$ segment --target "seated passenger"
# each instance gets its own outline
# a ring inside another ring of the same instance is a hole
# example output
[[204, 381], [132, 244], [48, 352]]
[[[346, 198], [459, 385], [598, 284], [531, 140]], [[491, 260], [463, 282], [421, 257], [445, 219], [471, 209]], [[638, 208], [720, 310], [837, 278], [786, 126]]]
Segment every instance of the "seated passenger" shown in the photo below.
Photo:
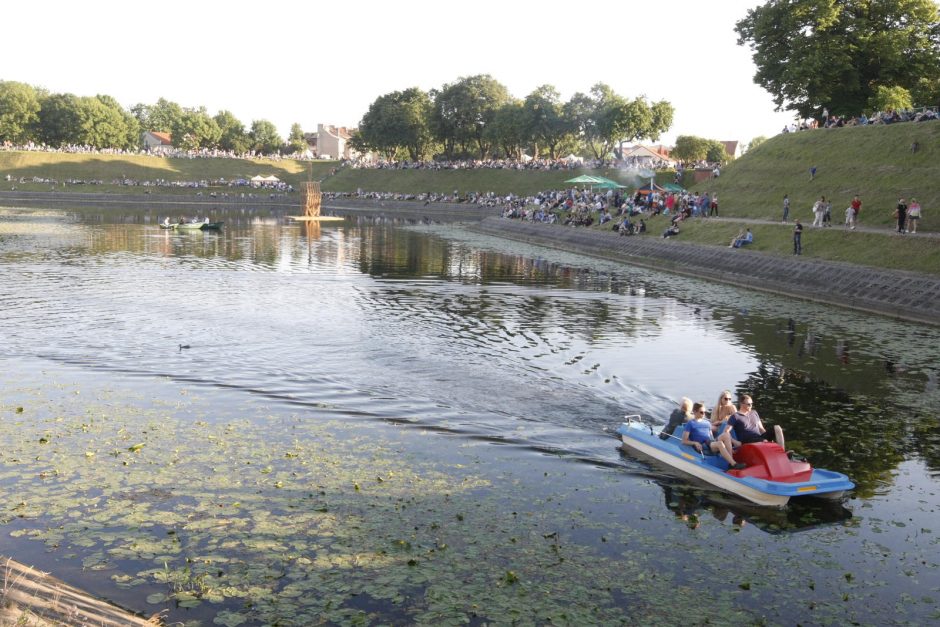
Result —
[[704, 403], [698, 402], [693, 404], [693, 418], [685, 424], [681, 444], [693, 446], [696, 451], [709, 455], [720, 454], [730, 467], [736, 470], [746, 468], [745, 464], [736, 463], [731, 453], [731, 449], [722, 441], [717, 441], [713, 439], [711, 424], [705, 417]]
[[730, 390], [724, 390], [721, 394], [711, 414], [712, 429], [715, 437], [718, 438], [727, 430], [727, 421], [737, 410], [735, 406], [732, 402], [732, 396]]
[[739, 410], [728, 419], [728, 429], [718, 438], [727, 446], [732, 446], [736, 443], [746, 444], [767, 441], [775, 441], [782, 448], [786, 448], [782, 428], [775, 424], [773, 436], [766, 430], [757, 412], [753, 408], [752, 398], [748, 395], [741, 395], [739, 399]]
[[692, 418], [692, 402], [689, 398], [683, 397], [678, 408], [672, 411], [667, 424], [662, 430], [659, 435], [660, 439], [667, 440], [669, 436], [674, 434], [677, 427], [682, 426]]

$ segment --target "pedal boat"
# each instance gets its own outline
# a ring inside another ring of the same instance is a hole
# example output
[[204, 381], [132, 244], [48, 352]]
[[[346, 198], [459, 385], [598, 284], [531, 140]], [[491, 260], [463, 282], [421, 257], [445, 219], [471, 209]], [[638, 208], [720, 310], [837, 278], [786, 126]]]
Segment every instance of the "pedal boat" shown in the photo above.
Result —
[[617, 430], [625, 449], [639, 452], [723, 490], [760, 505], [782, 507], [792, 498], [810, 496], [838, 500], [848, 491], [854, 488], [854, 483], [841, 473], [812, 467], [808, 462], [791, 460], [783, 448], [772, 442], [745, 444], [734, 452], [735, 460], [746, 465], [744, 469], [734, 470], [718, 455], [705, 455], [696, 451], [692, 446], [681, 444], [682, 426], [664, 440], [652, 426], [640, 422], [640, 416], [631, 414]]

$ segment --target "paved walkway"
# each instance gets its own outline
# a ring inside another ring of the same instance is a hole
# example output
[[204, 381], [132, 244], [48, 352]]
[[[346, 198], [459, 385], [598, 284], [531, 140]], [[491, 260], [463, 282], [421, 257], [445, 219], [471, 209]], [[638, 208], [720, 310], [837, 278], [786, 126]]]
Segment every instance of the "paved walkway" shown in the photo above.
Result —
[[[767, 219], [731, 217], [711, 217], [704, 220], [708, 221], [731, 222], [735, 223], [776, 225], [790, 229], [793, 228], [794, 221], [790, 221], [785, 223], [780, 221]], [[861, 224], [854, 230], [861, 232], [896, 235], [896, 227], [882, 226], [870, 226]], [[914, 237], [924, 237], [934, 239], [940, 239], [940, 232], [924, 231], [919, 231], [915, 234], [904, 234]], [[811, 226], [812, 220], [802, 221], [805, 230], [815, 230], [821, 228]], [[837, 224], [833, 222], [833, 226], [828, 228], [832, 230], [847, 230], [842, 223]], [[693, 220], [698, 220], [701, 218], [693, 218]]]

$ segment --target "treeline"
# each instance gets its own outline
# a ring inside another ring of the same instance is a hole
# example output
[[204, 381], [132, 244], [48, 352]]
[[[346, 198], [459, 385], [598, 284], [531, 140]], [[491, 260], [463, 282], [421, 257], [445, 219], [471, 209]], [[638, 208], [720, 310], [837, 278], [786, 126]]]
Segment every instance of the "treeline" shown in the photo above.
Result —
[[596, 83], [587, 94], [578, 92], [564, 103], [554, 86], [544, 84], [522, 99], [512, 97], [506, 87], [487, 74], [466, 77], [427, 92], [415, 87], [382, 95], [373, 102], [362, 119], [353, 143], [360, 152], [375, 151], [390, 159], [422, 160], [438, 156], [449, 159], [519, 157], [524, 153], [536, 158], [555, 158], [570, 153], [590, 155], [597, 159], [616, 156], [623, 143], [647, 140], [656, 141], [672, 124], [675, 109], [666, 100], [649, 103], [645, 97], [626, 98], [603, 83]]
[[118, 149], [133, 150], [141, 147], [143, 131], [169, 132], [175, 147], [185, 150], [208, 148], [225, 150], [240, 154], [253, 150], [267, 154], [280, 151], [297, 152], [305, 150], [307, 146], [301, 126], [295, 123], [286, 142], [280, 137], [274, 124], [264, 119], [253, 121], [249, 129], [229, 111], [221, 111], [211, 117], [204, 107], [188, 108], [162, 98], [152, 105], [140, 103], [127, 110], [109, 95], [79, 96], [68, 93], [54, 93], [20, 82], [0, 81], [0, 142], [21, 145], [33, 142], [55, 147], [70, 145], [86, 145], [101, 149]]
[[[507, 88], [487, 74], [462, 78], [428, 92], [413, 88], [379, 96], [370, 106], [353, 136], [352, 145], [362, 153], [373, 151], [389, 159], [425, 160], [432, 158], [520, 158], [524, 153], [537, 158], [556, 158], [570, 153], [602, 159], [617, 156], [624, 142], [655, 141], [671, 127], [675, 110], [667, 100], [650, 103], [644, 96], [625, 98], [603, 83], [596, 83], [587, 94], [578, 92], [564, 103], [553, 85], [540, 86], [522, 100], [511, 96]], [[86, 145], [101, 149], [139, 149], [143, 130], [170, 133], [174, 147], [186, 150], [219, 149], [240, 154], [252, 150], [263, 153], [303, 151], [308, 147], [300, 124], [294, 124], [286, 141], [280, 138], [273, 123], [266, 120], [253, 120], [249, 129], [227, 109], [210, 116], [205, 107], [187, 108], [162, 98], [154, 104], [139, 103], [126, 110], [110, 95], [82, 96], [66, 93], [54, 93], [20, 82], [0, 81], [0, 141], [20, 145], [35, 141], [49, 146]]]

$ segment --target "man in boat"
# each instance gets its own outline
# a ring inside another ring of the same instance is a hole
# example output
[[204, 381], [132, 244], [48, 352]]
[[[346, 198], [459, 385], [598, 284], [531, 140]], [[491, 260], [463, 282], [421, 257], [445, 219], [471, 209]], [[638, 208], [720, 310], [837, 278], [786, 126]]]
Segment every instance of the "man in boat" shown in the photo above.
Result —
[[785, 442], [782, 429], [779, 425], [774, 425], [773, 435], [765, 429], [758, 413], [753, 408], [753, 399], [745, 394], [740, 396], [738, 410], [729, 418], [725, 431], [719, 435], [719, 441], [723, 442], [725, 446], [733, 449], [736, 445], [766, 441], [774, 441], [785, 450]]
[[705, 418], [706, 412], [703, 402], [695, 402], [692, 408], [693, 418], [685, 423], [681, 444], [693, 446], [696, 451], [710, 455], [718, 454], [734, 469], [741, 469], [746, 468], [746, 464], [738, 464], [734, 459], [731, 453], [731, 448], [722, 440], [717, 441], [713, 438], [711, 422]]

